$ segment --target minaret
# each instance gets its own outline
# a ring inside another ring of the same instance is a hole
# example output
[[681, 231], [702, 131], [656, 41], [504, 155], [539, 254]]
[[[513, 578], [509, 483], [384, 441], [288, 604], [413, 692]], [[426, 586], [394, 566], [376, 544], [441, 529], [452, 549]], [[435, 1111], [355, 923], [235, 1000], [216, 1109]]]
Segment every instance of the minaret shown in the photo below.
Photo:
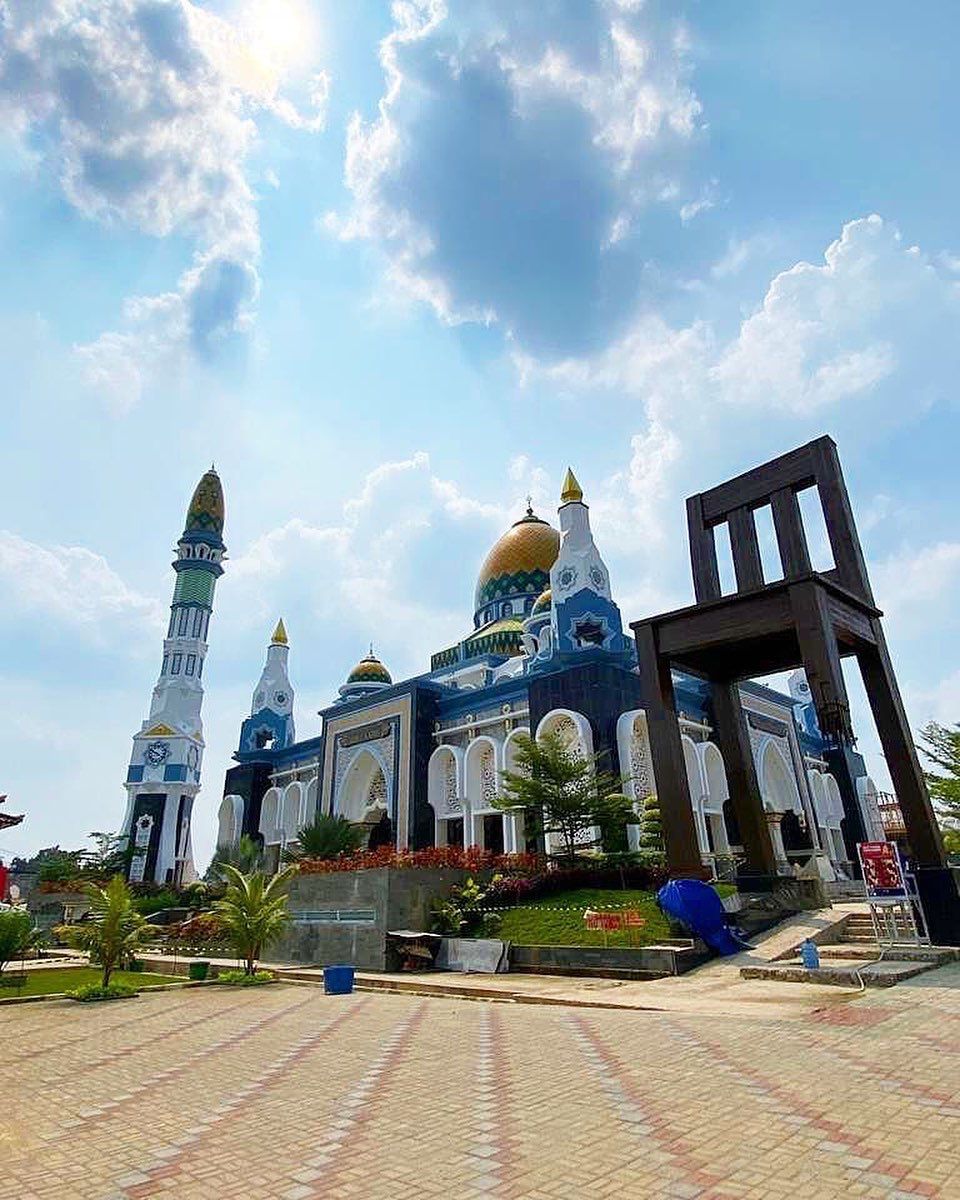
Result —
[[213, 467], [203, 475], [193, 494], [173, 565], [176, 579], [160, 674], [154, 690], [149, 715], [135, 738], [127, 778], [128, 804], [121, 833], [128, 836], [135, 852], [129, 870], [129, 879], [183, 885], [197, 878], [192, 856], [190, 829], [193, 801], [199, 789], [204, 744], [201, 717], [203, 667], [216, 581], [222, 573], [224, 502], [220, 479]]
[[293, 713], [294, 693], [288, 675], [289, 644], [283, 620], [279, 619], [267, 651], [266, 662], [253, 696], [250, 716], [242, 723], [239, 752], [247, 752], [265, 749], [284, 749], [295, 741]]
[[558, 556], [550, 572], [553, 638], [554, 651], [562, 656], [578, 656], [586, 652], [628, 653], [630, 643], [623, 633], [619, 609], [612, 599], [609, 574], [593, 538], [590, 526], [588, 506], [583, 502], [583, 491], [569, 467], [564, 482], [558, 511], [561, 534]]

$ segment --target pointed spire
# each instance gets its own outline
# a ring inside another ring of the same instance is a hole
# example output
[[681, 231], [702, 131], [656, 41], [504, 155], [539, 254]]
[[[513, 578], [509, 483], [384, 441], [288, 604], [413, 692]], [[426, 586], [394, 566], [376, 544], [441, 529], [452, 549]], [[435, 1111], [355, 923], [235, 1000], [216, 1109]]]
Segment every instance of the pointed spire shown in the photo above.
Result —
[[288, 639], [283, 620], [279, 619], [271, 640], [271, 644], [284, 646], [288, 645]]
[[583, 498], [583, 492], [571, 468], [568, 467], [564, 481], [561, 496], [561, 503], [582, 502]]

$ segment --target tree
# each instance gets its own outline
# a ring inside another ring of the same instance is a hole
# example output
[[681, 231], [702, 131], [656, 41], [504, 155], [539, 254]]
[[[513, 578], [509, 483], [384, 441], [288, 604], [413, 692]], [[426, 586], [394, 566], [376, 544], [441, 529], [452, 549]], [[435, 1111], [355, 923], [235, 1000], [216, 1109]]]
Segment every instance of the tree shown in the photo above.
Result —
[[83, 852], [85, 871], [107, 879], [118, 873], [124, 873], [128, 865], [127, 837], [119, 834], [97, 831], [92, 831], [88, 836], [94, 842], [95, 850]]
[[217, 848], [204, 877], [208, 883], [224, 883], [226, 878], [222, 869], [229, 865], [238, 869], [241, 873], [250, 874], [262, 868], [263, 852], [260, 843], [245, 833], [234, 845]]
[[264, 947], [279, 936], [289, 921], [285, 885], [296, 869], [291, 867], [269, 878], [261, 870], [246, 875], [232, 865], [224, 864], [222, 870], [227, 887], [223, 898], [214, 903], [214, 909], [222, 921], [225, 936], [235, 951], [237, 956], [245, 961], [245, 975], [255, 975], [257, 961], [261, 955]]
[[363, 829], [339, 815], [319, 814], [312, 823], [299, 829], [297, 835], [297, 846], [284, 850], [284, 861], [294, 862], [304, 859], [328, 860], [352, 853], [359, 849], [366, 836]]
[[39, 932], [34, 926], [32, 917], [25, 909], [15, 908], [0, 909], [0, 975], [8, 963], [23, 956], [38, 940]]
[[925, 772], [925, 778], [932, 801], [946, 829], [960, 827], [960, 724], [951, 729], [932, 721], [920, 730], [921, 743], [919, 748], [924, 755], [939, 770]]
[[109, 986], [111, 974], [123, 963], [133, 957], [138, 949], [158, 932], [134, 906], [132, 892], [123, 877], [117, 873], [104, 888], [91, 883], [84, 889], [90, 901], [90, 907], [85, 920], [74, 925], [58, 926], [56, 932], [69, 945], [87, 952], [102, 965], [101, 986], [105, 989]]
[[632, 802], [621, 792], [621, 780], [614, 775], [599, 771], [597, 764], [600, 754], [586, 759], [556, 731], [535, 740], [527, 735], [519, 735], [516, 740], [516, 771], [503, 772], [503, 795], [494, 798], [495, 807], [502, 809], [523, 809], [527, 829], [535, 834], [554, 835], [560, 839], [564, 861], [574, 862], [578, 848], [597, 844], [601, 840], [594, 831], [599, 828], [625, 824], [633, 818]]

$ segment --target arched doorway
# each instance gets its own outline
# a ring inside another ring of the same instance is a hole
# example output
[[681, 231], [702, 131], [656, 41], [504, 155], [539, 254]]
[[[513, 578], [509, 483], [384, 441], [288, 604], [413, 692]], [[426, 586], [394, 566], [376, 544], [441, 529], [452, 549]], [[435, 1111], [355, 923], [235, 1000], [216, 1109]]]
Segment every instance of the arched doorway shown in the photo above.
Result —
[[367, 834], [367, 842], [371, 847], [375, 839], [377, 845], [390, 844], [381, 840], [387, 835], [392, 843], [393, 835], [387, 780], [382, 764], [370, 750], [363, 750], [354, 760], [348, 769], [338, 790], [336, 808], [337, 813], [353, 824], [365, 826]]

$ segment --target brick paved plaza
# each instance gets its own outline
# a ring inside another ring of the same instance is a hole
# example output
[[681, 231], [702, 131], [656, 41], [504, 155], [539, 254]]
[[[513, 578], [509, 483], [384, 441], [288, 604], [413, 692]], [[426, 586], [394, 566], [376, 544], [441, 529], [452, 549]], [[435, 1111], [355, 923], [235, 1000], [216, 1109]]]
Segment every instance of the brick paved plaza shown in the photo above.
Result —
[[60, 1001], [0, 1009], [0, 1066], [5, 1104], [0, 1126], [0, 1196], [26, 1200], [36, 1197], [370, 1197], [673, 1197], [960, 1197], [960, 967], [950, 967], [908, 985], [788, 1019], [506, 1004], [382, 994], [327, 997], [317, 988], [282, 984], [251, 992], [212, 988], [149, 994], [115, 1005], [83, 1006]]

